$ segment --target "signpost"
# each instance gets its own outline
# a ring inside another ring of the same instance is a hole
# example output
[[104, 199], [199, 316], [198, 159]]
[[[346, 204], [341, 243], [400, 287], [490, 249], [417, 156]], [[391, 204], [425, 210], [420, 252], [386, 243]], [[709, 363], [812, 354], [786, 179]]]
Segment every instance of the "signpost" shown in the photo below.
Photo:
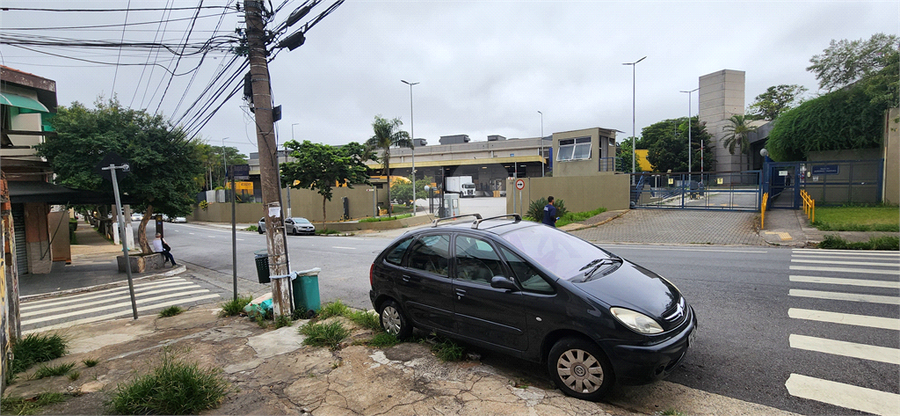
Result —
[[[119, 191], [116, 170], [120, 169], [125, 173], [129, 172], [130, 167], [127, 163], [117, 166], [111, 162], [107, 167], [100, 167], [102, 172], [109, 171], [109, 178], [113, 185], [116, 207], [116, 211], [117, 223], [122, 242], [125, 266], [134, 320], [138, 320], [135, 295], [131, 270], [129, 252], [127, 245], [127, 240], [125, 237], [125, 224], [122, 212], [122, 206]], [[110, 153], [103, 160], [121, 159], [117, 155]]]
[[[515, 186], [518, 191], [518, 208], [520, 211], [524, 210], [523, 204], [522, 201], [522, 191], [525, 187], [525, 183], [523, 179], [517, 179], [515, 183]], [[515, 195], [514, 198], [514, 211], [516, 206], [515, 199]]]

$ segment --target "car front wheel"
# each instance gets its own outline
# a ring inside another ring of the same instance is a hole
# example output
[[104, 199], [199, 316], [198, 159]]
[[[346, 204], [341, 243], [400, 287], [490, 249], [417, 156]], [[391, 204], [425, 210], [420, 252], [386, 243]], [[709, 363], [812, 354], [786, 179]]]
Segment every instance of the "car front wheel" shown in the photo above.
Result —
[[401, 339], [408, 337], [412, 331], [412, 327], [397, 303], [391, 300], [384, 303], [380, 312], [380, 322], [383, 329], [387, 332]]
[[564, 338], [557, 342], [550, 351], [548, 358], [548, 371], [555, 384], [567, 395], [586, 400], [597, 401], [607, 393], [614, 383], [614, 376], [611, 365], [605, 355], [595, 343], [579, 338]]

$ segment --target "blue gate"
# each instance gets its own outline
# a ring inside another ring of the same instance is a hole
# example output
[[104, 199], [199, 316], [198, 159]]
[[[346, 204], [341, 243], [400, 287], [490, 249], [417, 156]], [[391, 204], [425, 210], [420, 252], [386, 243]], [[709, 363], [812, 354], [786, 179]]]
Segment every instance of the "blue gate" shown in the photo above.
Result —
[[799, 209], [801, 205], [800, 191], [804, 190], [816, 201], [816, 205], [877, 204], [882, 202], [883, 173], [884, 159], [863, 160], [812, 161], [800, 162], [775, 162], [767, 161], [763, 170], [763, 192], [768, 192], [769, 196], [768, 208], [776, 209]]
[[761, 193], [762, 171], [744, 171], [740, 172], [671, 173], [633, 173], [635, 186], [631, 189], [631, 207], [636, 208], [679, 209], [758, 211], [761, 206]]

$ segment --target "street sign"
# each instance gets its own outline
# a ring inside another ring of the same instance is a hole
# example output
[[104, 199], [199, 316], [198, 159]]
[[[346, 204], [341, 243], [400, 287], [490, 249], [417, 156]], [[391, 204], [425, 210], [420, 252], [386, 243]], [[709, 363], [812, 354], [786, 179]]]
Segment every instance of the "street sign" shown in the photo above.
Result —
[[232, 174], [235, 180], [250, 180], [250, 166], [247, 164], [244, 165], [237, 165], [231, 166]]
[[111, 165], [120, 166], [124, 166], [117, 174], [117, 179], [122, 180], [129, 173], [130, 169], [126, 160], [114, 152], [109, 152], [104, 157], [94, 168], [94, 172], [108, 181], [112, 182], [112, 178], [109, 169], [104, 170], [103, 168], [107, 168]]
[[525, 186], [524, 180], [520, 179], [516, 180], [515, 186], [517, 190], [523, 190]]

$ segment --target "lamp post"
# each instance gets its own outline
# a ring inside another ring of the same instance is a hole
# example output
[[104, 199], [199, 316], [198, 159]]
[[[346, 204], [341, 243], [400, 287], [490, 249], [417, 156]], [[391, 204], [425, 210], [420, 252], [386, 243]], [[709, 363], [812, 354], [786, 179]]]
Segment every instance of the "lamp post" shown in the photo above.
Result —
[[541, 124], [540, 149], [541, 160], [542, 170], [542, 177], [544, 177], [545, 166], [543, 150], [543, 139], [544, 135], [543, 130], [543, 113], [540, 111], [536, 111], [540, 114]]
[[226, 158], [225, 141], [230, 138], [228, 137], [221, 139], [222, 143], [223, 162], [223, 166], [225, 171], [225, 177], [223, 181], [223, 186], [226, 190], [227, 188], [227, 163]]
[[637, 63], [643, 61], [648, 56], [645, 56], [634, 62], [627, 63], [623, 63], [623, 65], [628, 65], [632, 66], [633, 70], [633, 114], [632, 145], [632, 166], [631, 185], [634, 186], [635, 184], [635, 177], [634, 173], [636, 172], [635, 167], [636, 154], [635, 143], [636, 130], [635, 129], [635, 115], [636, 87], [636, 78], [635, 70]]
[[686, 91], [679, 91], [682, 93], [687, 93], [689, 98], [689, 105], [688, 128], [688, 171], [689, 175], [688, 179], [690, 180], [692, 169], [692, 148], [691, 127], [692, 107], [692, 103], [691, 94], [694, 92], [699, 90], [699, 87], [692, 90]]
[[[232, 278], [233, 286], [233, 300], [237, 300], [237, 294], [238, 290], [237, 286], [236, 245], [236, 218], [235, 195], [235, 182], [234, 175], [231, 176], [231, 205], [232, 243], [232, 258], [233, 280]], [[225, 151], [225, 146], [224, 144], [228, 137], [222, 139], [223, 161], [225, 161], [224, 155]], [[226, 166], [226, 172], [225, 179], [227, 184], [228, 176], [227, 164]], [[228, 188], [226, 184], [226, 191]]]
[[410, 134], [412, 142], [412, 166], [411, 170], [412, 176], [412, 186], [413, 208], [413, 216], [415, 216], [417, 211], [416, 202], [416, 182], [415, 159], [415, 143], [414, 130], [413, 107], [413, 96], [412, 87], [420, 82], [409, 82], [405, 80], [400, 81], [408, 85], [410, 90], [410, 111], [411, 115], [410, 120], [410, 126], [411, 130]]
[[[287, 188], [287, 216], [288, 218], [292, 218], [291, 211], [292, 206], [291, 205], [291, 188], [292, 184], [289, 184]], [[294, 123], [291, 125], [292, 141], [295, 141], [294, 136], [294, 126], [299, 125], [299, 123]], [[285, 156], [287, 162], [287, 153]]]

